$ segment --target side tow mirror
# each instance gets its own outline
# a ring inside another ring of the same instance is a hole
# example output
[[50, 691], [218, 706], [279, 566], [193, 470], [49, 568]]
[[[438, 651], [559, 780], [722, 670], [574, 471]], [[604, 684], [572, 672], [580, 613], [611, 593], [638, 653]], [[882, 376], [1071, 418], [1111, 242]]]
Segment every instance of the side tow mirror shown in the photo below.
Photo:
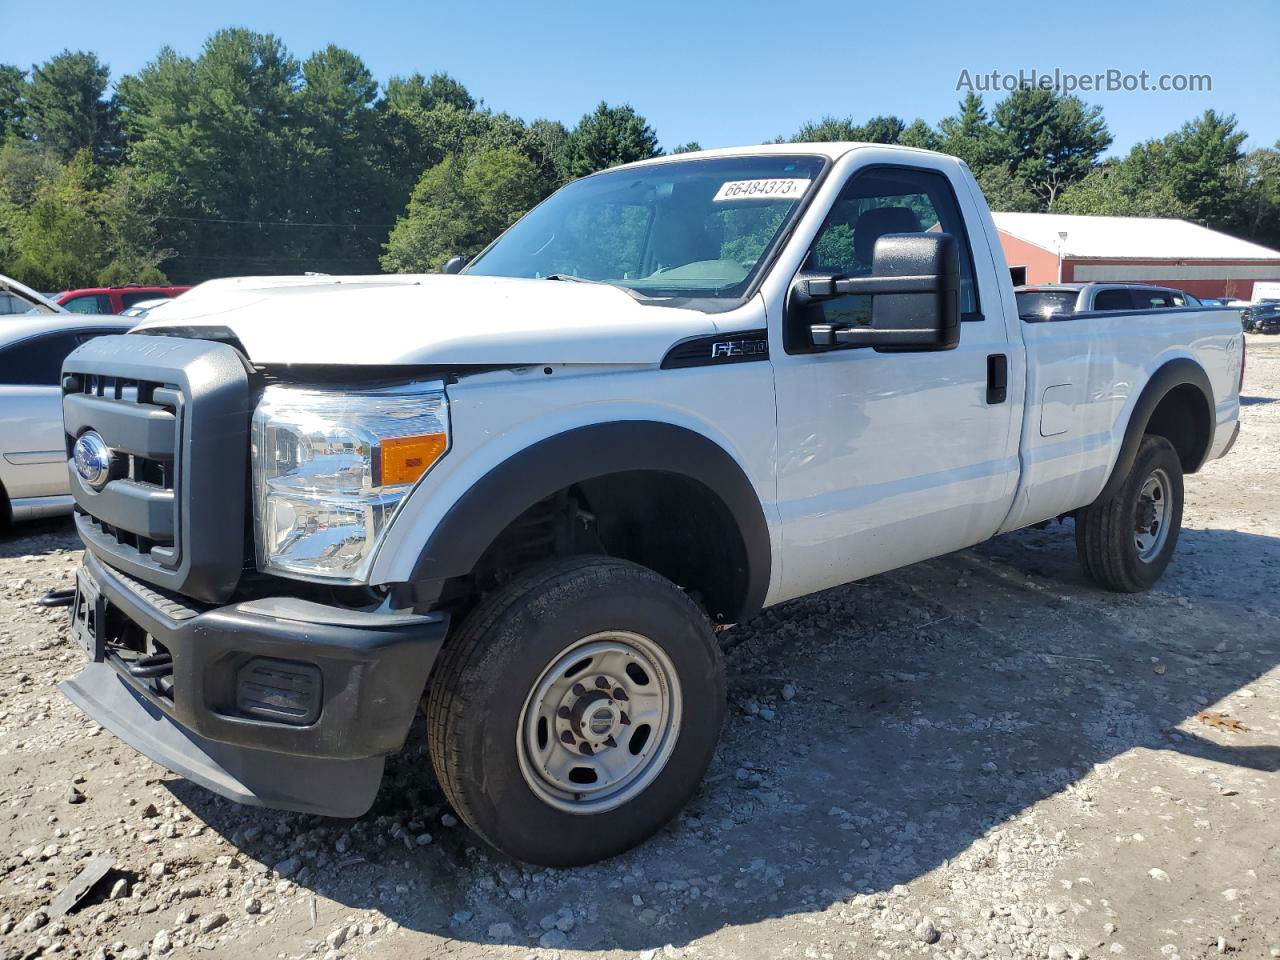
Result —
[[444, 264], [441, 269], [442, 274], [458, 274], [468, 262], [469, 258], [462, 255], [453, 255]]
[[960, 291], [959, 246], [954, 236], [943, 233], [884, 234], [874, 245], [872, 276], [859, 278], [829, 277], [800, 277], [792, 291], [798, 303], [816, 303], [846, 296], [872, 296], [871, 322], [869, 326], [839, 326], [824, 322], [810, 324], [810, 333], [814, 347], [867, 346], [908, 351], [932, 351], [953, 349], [960, 340]]

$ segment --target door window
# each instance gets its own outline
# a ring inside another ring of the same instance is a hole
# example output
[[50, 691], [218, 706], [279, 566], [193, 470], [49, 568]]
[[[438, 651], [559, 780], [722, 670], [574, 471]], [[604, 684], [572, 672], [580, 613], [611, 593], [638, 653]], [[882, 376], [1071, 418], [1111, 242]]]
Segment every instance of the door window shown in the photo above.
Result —
[[1164, 291], [1140, 291], [1134, 290], [1135, 305], [1140, 309], [1151, 309], [1169, 307], [1173, 305], [1170, 295]]
[[61, 373], [63, 362], [69, 353], [82, 343], [85, 336], [72, 332], [59, 332], [24, 340], [0, 350], [0, 383], [14, 385], [57, 386], [61, 381]]
[[156, 292], [138, 293], [125, 293], [121, 295], [123, 308], [127, 309], [138, 303], [150, 300], [163, 299], [169, 299], [171, 294], [161, 291]]
[[1106, 289], [1098, 292], [1095, 296], [1093, 309], [1098, 311], [1119, 310], [1130, 310], [1134, 308], [1133, 298], [1129, 289]]
[[106, 295], [100, 294], [87, 294], [73, 299], [62, 305], [70, 312], [84, 314], [113, 314], [110, 298]]
[[[960, 245], [961, 309], [964, 320], [981, 320], [971, 251], [960, 210], [950, 183], [943, 174], [925, 170], [887, 167], [874, 168], [855, 175], [844, 187], [815, 239], [801, 272], [805, 274], [863, 277], [872, 275], [875, 242], [883, 235], [895, 233], [945, 232], [955, 236]], [[837, 298], [813, 306], [823, 314], [822, 321], [838, 325], [870, 325], [872, 297], [858, 295]], [[804, 324], [819, 321], [806, 311], [796, 311], [806, 313]]]

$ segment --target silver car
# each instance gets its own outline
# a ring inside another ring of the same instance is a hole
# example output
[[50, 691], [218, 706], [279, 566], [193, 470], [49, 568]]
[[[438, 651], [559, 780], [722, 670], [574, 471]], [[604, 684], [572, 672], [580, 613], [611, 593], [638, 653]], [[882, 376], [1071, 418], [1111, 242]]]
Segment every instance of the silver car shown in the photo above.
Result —
[[86, 340], [102, 335], [125, 333], [136, 321], [110, 316], [79, 315], [62, 312], [0, 316], [0, 524], [70, 512], [71, 505], [62, 422], [60, 371], [65, 357]]
[[1200, 306], [1201, 302], [1194, 296], [1178, 289], [1149, 284], [1093, 282], [1071, 282], [1064, 283], [1015, 286], [1015, 295], [1020, 316], [1027, 321], [1063, 319], [1069, 315], [1095, 311], [1123, 310], [1128, 311]]

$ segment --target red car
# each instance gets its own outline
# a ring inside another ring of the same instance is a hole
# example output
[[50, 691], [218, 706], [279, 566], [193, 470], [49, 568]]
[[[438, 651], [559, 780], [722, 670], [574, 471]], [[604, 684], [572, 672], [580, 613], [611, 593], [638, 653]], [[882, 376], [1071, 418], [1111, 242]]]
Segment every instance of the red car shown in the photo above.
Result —
[[50, 298], [72, 313], [97, 314], [119, 314], [140, 301], [175, 297], [189, 290], [191, 286], [157, 285], [130, 285], [70, 290]]

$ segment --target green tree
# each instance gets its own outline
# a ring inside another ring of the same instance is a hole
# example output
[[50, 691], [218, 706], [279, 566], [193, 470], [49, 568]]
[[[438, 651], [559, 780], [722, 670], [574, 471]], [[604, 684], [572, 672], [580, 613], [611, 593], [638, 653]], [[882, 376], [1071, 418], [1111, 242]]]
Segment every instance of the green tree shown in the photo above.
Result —
[[1083, 179], [1112, 141], [1099, 106], [1087, 106], [1079, 98], [1040, 88], [1024, 87], [1014, 91], [996, 106], [993, 113], [993, 125], [1005, 152], [1009, 172], [1028, 187], [1044, 207], [1049, 207], [1060, 192]]
[[104, 99], [110, 76], [109, 68], [92, 53], [64, 51], [43, 64], [33, 67], [30, 81], [25, 88], [25, 126], [27, 135], [51, 148], [60, 159], [69, 160], [81, 150], [88, 149], [97, 161], [115, 160], [119, 144], [119, 130], [114, 102]]
[[941, 142], [938, 134], [924, 119], [918, 118], [904, 129], [899, 137], [898, 141], [901, 145], [931, 150], [938, 150]]
[[560, 185], [560, 171], [563, 165], [562, 156], [568, 137], [568, 131], [562, 123], [544, 118], [535, 120], [526, 127], [523, 149], [538, 168], [543, 193], [549, 193]]
[[1188, 122], [1164, 140], [1166, 161], [1162, 173], [1171, 190], [1190, 210], [1193, 217], [1215, 224], [1227, 225], [1234, 221], [1242, 200], [1238, 166], [1243, 158], [1241, 147], [1247, 136], [1245, 132], [1238, 130], [1236, 116], [1222, 115], [1207, 109], [1200, 117]]
[[896, 116], [878, 115], [863, 124], [856, 123], [852, 117], [840, 118], [826, 115], [819, 122], [807, 122], [790, 138], [790, 142], [861, 142], [897, 144], [907, 128], [905, 122]]
[[975, 171], [994, 165], [1007, 167], [1009, 159], [1005, 145], [1000, 140], [984, 106], [981, 96], [970, 91], [960, 103], [958, 112], [939, 121], [937, 133], [937, 150], [961, 158]]
[[972, 171], [991, 209], [1000, 211], [1033, 212], [1042, 209], [1040, 202], [1023, 181], [1016, 178], [1003, 166], [995, 165], [975, 167]]
[[539, 200], [537, 167], [526, 155], [514, 148], [481, 150], [465, 158], [450, 156], [424, 172], [413, 192], [405, 216], [398, 221], [389, 238], [381, 261], [384, 269], [394, 272], [421, 272], [438, 270], [450, 256], [475, 254]]
[[800, 143], [807, 142], [855, 142], [862, 139], [863, 128], [854, 121], [852, 117], [839, 118], [831, 116], [826, 116], [816, 122], [807, 122], [790, 138], [790, 142]]
[[561, 155], [561, 175], [564, 180], [574, 179], [613, 166], [658, 156], [660, 151], [656, 134], [643, 117], [628, 105], [612, 107], [602, 100], [593, 113], [584, 115], [566, 139]]
[[1239, 199], [1235, 220], [1242, 234], [1250, 239], [1274, 249], [1280, 249], [1280, 141], [1275, 146], [1252, 151], [1239, 162]]
[[[359, 268], [359, 261], [317, 261], [312, 251], [321, 230], [309, 209], [314, 189], [307, 161], [317, 155], [307, 127], [308, 112], [300, 94], [302, 69], [278, 38], [241, 29], [228, 29], [212, 35], [194, 62], [166, 48], [135, 77], [125, 77], [118, 86], [124, 123], [132, 140], [128, 157], [141, 176], [164, 198], [163, 243], [181, 252], [176, 271], [185, 280], [225, 274]], [[364, 262], [372, 266], [375, 247]]]
[[428, 79], [418, 72], [409, 77], [393, 76], [388, 80], [385, 90], [385, 100], [389, 108], [404, 111], [412, 109], [429, 110], [439, 106], [449, 106], [465, 112], [475, 110], [478, 104], [463, 84], [445, 73], [434, 73]]
[[672, 148], [670, 152], [673, 156], [684, 153], [697, 152], [703, 149], [699, 142], [695, 141], [691, 141]]
[[1123, 216], [1181, 218], [1192, 217], [1192, 210], [1175, 194], [1170, 183], [1163, 180], [1158, 171], [1153, 175], [1149, 169], [1150, 151], [1139, 145], [1123, 160], [1105, 162], [1094, 168], [1084, 179], [1069, 187], [1056, 198], [1052, 206], [1054, 212], [1104, 216]]
[[26, 113], [26, 73], [19, 67], [7, 64], [0, 64], [0, 145], [10, 139], [20, 138], [24, 135], [24, 121]]
[[905, 130], [907, 126], [900, 117], [880, 115], [870, 119], [861, 127], [859, 139], [865, 142], [888, 144], [897, 144]]
[[403, 205], [405, 194], [397, 183], [402, 179], [388, 163], [379, 116], [375, 108], [379, 86], [358, 55], [332, 45], [308, 58], [302, 65], [302, 85], [297, 95], [299, 168], [303, 176], [296, 216], [304, 222], [323, 223], [330, 226], [300, 229], [309, 253], [319, 260], [340, 264], [372, 263], [388, 225]]
[[[81, 150], [67, 164], [58, 163], [47, 148], [11, 143], [0, 151], [0, 259], [5, 271], [38, 288], [55, 289], [109, 283], [164, 281], [157, 265], [168, 253], [156, 246], [154, 226], [145, 189], [125, 166], [105, 170], [94, 164], [89, 150]], [[14, 203], [15, 196], [30, 194], [30, 202], [20, 206]]]
[[1165, 137], [1135, 145], [1123, 159], [1101, 164], [1056, 199], [1052, 209], [1075, 213], [1184, 218], [1204, 222], [1214, 227], [1256, 238], [1269, 236], [1273, 205], [1267, 201], [1268, 184], [1275, 175], [1269, 156], [1263, 151], [1250, 163], [1240, 150], [1247, 134], [1237, 129], [1236, 118], [1208, 111]]

